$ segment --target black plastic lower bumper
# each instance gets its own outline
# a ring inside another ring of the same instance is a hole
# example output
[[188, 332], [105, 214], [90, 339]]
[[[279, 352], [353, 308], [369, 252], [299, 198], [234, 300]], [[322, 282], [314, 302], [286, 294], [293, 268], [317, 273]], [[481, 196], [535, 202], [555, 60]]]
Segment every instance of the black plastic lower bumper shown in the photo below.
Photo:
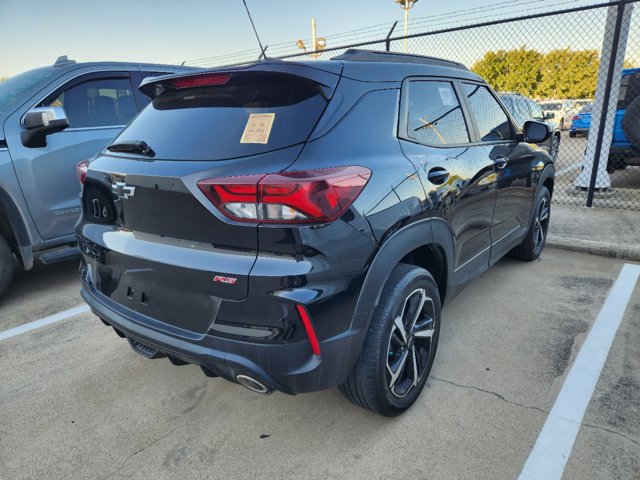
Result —
[[[268, 344], [225, 338], [209, 335], [192, 335], [188, 337], [177, 335], [170, 327], [138, 313], [127, 309], [114, 302], [99, 292], [91, 285], [83, 282], [82, 296], [95, 314], [129, 339], [180, 361], [198, 365], [219, 376], [235, 382], [237, 375], [246, 375], [256, 379], [271, 389], [290, 394], [316, 391], [337, 386], [345, 381], [359, 355], [364, 332], [353, 329], [329, 339], [320, 342], [321, 355], [314, 355], [308, 342]], [[363, 323], [354, 319], [353, 326]]]

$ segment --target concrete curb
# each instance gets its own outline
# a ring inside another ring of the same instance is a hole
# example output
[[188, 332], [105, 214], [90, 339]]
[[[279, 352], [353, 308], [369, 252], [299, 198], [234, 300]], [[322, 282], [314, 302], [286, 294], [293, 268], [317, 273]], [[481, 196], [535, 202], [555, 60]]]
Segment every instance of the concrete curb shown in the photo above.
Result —
[[578, 252], [618, 259], [640, 262], [640, 248], [637, 246], [617, 245], [609, 243], [550, 235], [548, 235], [546, 242], [547, 246], [574, 252]]

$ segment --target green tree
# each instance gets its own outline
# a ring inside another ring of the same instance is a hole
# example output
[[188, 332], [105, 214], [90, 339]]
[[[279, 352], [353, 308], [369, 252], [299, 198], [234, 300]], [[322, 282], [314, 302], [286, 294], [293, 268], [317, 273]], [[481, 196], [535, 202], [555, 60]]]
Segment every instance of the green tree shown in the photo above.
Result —
[[535, 95], [541, 80], [541, 66], [544, 55], [537, 51], [522, 46], [518, 49], [487, 52], [484, 57], [474, 64], [470, 69], [486, 79], [489, 84], [499, 91], [513, 91], [528, 95]]
[[599, 52], [595, 50], [571, 50], [567, 48], [553, 50], [545, 54], [534, 50], [527, 50], [524, 46], [518, 49], [493, 51], [486, 53], [483, 58], [476, 62], [471, 69], [487, 80], [498, 91], [513, 91], [537, 98], [586, 98], [593, 97], [596, 85], [599, 62]]
[[551, 51], [545, 55], [541, 69], [542, 78], [536, 95], [546, 98], [588, 98], [594, 95], [599, 64], [599, 55], [597, 50], [589, 50], [573, 51], [569, 49], [560, 49]]

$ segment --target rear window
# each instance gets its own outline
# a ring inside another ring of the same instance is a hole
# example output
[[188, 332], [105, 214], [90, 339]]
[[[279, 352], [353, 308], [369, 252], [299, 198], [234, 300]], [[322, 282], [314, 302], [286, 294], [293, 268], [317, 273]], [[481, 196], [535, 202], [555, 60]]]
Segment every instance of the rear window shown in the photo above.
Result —
[[587, 104], [580, 108], [579, 113], [582, 114], [587, 113], [591, 113], [593, 109], [593, 104]]
[[549, 111], [556, 111], [561, 110], [563, 104], [559, 103], [543, 103], [541, 104], [544, 110]]
[[297, 144], [305, 141], [320, 117], [327, 103], [316, 83], [295, 75], [265, 72], [234, 73], [224, 85], [167, 90], [151, 102], [114, 142], [144, 141], [154, 150], [156, 159], [186, 160], [221, 160], [263, 153]]
[[636, 73], [625, 74], [622, 76], [618, 101], [617, 108], [622, 109], [627, 108], [629, 104], [633, 102], [640, 94], [640, 72], [634, 72]]

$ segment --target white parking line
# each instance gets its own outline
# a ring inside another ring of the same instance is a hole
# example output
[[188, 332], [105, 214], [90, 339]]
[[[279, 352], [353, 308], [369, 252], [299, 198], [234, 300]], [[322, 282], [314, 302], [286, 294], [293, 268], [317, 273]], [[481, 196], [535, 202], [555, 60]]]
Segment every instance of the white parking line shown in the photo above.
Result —
[[90, 311], [89, 305], [84, 304], [72, 308], [46, 317], [2, 332], [0, 332], [0, 341], [4, 340], [29, 331], [64, 320], [77, 315]]
[[553, 407], [523, 468], [518, 480], [550, 480], [561, 479], [566, 463], [570, 455], [578, 432], [617, 331], [640, 274], [640, 265], [625, 264], [622, 269], [588, 335], [567, 377]]

